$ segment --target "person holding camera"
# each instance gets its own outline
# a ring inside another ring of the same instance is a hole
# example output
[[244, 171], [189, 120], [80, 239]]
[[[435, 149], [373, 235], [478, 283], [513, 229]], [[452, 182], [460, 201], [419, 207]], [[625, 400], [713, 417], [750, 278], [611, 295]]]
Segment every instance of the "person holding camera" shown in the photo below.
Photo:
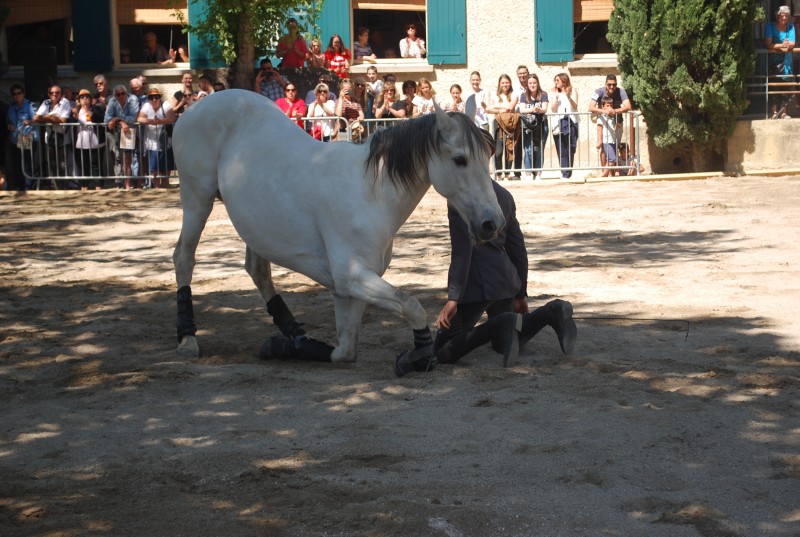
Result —
[[290, 82], [274, 70], [270, 59], [266, 58], [260, 62], [260, 69], [256, 76], [254, 86], [254, 91], [266, 97], [271, 100], [276, 101], [284, 96], [286, 85]]
[[193, 77], [190, 72], [186, 72], [181, 76], [182, 88], [173, 95], [170, 103], [173, 110], [178, 117], [182, 113], [195, 101], [198, 92], [193, 89]]
[[[547, 122], [544, 115], [547, 111], [549, 101], [547, 93], [541, 89], [539, 78], [536, 74], [528, 74], [526, 82], [526, 86], [519, 98], [519, 111], [523, 129], [522, 133], [523, 165], [526, 170], [534, 170], [536, 180], [541, 180], [541, 171], [544, 149], [548, 135]], [[526, 172], [525, 176], [530, 177], [530, 172]]]

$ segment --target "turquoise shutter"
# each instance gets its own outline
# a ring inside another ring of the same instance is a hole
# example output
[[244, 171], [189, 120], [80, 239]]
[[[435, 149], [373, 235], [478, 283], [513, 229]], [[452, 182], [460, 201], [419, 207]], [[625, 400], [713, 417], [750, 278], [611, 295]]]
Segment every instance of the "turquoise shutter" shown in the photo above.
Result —
[[90, 71], [96, 74], [108, 71], [113, 67], [111, 36], [111, 18], [109, 2], [97, 2], [93, 0], [72, 0], [72, 9], [74, 49], [73, 67], [75, 71]]
[[574, 57], [573, 32], [573, 1], [535, 0], [535, 29], [536, 43], [535, 54], [536, 62], [557, 62], [572, 61]]
[[[190, 32], [188, 36], [190, 67], [194, 69], [222, 68], [227, 66], [224, 61], [213, 59], [209, 51], [205, 48], [203, 43], [194, 33]], [[194, 25], [205, 19], [205, 12], [206, 0], [189, 0], [187, 7], [189, 24]]]
[[321, 35], [322, 52], [326, 50], [332, 34], [339, 34], [342, 38], [343, 42], [347, 48], [352, 50], [350, 46], [351, 39], [350, 26], [350, 0], [324, 0], [319, 18], [319, 24]]
[[433, 65], [456, 64], [466, 64], [466, 0], [427, 0], [427, 7], [428, 62]]

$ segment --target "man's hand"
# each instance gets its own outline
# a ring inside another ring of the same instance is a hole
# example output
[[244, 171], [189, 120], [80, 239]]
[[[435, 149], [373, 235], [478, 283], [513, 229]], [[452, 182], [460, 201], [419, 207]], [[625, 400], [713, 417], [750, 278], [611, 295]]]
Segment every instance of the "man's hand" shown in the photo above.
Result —
[[455, 315], [457, 311], [457, 307], [458, 303], [453, 300], [448, 300], [441, 310], [437, 318], [437, 324], [439, 328], [449, 329], [451, 320]]
[[527, 300], [524, 298], [514, 299], [514, 313], [524, 314], [522, 315], [529, 313], [529, 310]]

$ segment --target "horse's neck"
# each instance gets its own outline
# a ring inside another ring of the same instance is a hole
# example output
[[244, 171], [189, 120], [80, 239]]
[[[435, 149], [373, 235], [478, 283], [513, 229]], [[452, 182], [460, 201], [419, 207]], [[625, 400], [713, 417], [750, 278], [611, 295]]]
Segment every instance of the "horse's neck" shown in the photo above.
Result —
[[386, 214], [395, 214], [395, 223], [396, 229], [399, 229], [411, 215], [431, 186], [431, 184], [426, 171], [422, 175], [423, 180], [419, 185], [409, 188], [396, 187], [389, 179], [383, 177], [382, 184], [382, 190], [381, 200], [386, 206]]

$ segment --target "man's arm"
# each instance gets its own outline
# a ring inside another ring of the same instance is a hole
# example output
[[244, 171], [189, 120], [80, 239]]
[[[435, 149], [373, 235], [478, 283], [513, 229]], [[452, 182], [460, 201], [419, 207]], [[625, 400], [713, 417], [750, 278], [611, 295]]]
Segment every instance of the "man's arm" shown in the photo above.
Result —
[[467, 225], [454, 207], [448, 205], [448, 216], [451, 244], [451, 259], [448, 274], [448, 300], [459, 302], [467, 284], [472, 256], [473, 243]]
[[526, 298], [527, 294], [528, 260], [524, 237], [517, 219], [516, 218], [516, 208], [514, 203], [512, 210], [507, 219], [505, 249], [520, 278], [521, 286], [515, 297], [518, 299]]

